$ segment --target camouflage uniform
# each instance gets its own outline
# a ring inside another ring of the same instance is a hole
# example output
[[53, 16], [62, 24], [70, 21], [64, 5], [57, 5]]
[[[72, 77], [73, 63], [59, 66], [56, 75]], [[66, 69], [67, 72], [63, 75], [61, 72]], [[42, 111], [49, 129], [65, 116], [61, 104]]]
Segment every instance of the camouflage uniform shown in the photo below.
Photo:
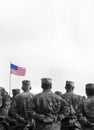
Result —
[[5, 117], [7, 117], [10, 106], [10, 97], [7, 92], [6, 92], [4, 88], [0, 87], [0, 130], [7, 130], [8, 128], [8, 124], [5, 119], [7, 118]]
[[10, 109], [11, 113], [11, 118], [15, 119], [20, 123], [24, 124], [24, 125], [29, 121], [30, 121], [28, 117], [28, 113], [27, 113], [29, 106], [30, 102], [33, 98], [33, 94], [29, 92], [24, 92], [22, 93], [15, 96], [17, 97], [15, 97], [13, 102], [11, 106], [11, 111]]
[[82, 97], [79, 95], [77, 95], [72, 92], [70, 93], [66, 92], [66, 93], [62, 95], [62, 98], [67, 102], [69, 106], [72, 105], [74, 110], [75, 110], [76, 113], [77, 109], [77, 108], [79, 104], [82, 100]]
[[80, 104], [77, 110], [79, 120], [82, 125], [82, 129], [87, 130], [94, 130], [94, 88], [94, 84], [87, 84], [86, 87], [87, 90], [86, 91], [90, 90], [91, 88], [91, 93], [93, 93], [92, 95], [89, 95], [87, 99], [86, 99], [81, 103]]
[[20, 119], [20, 117], [22, 117], [27, 120], [28, 119], [27, 114], [27, 112], [29, 105], [30, 100], [34, 97], [33, 96], [30, 92], [28, 93], [22, 92], [24, 93], [19, 94], [16, 96], [14, 101], [11, 107], [12, 107], [11, 110], [13, 115], [18, 119]]
[[8, 113], [10, 106], [10, 97], [7, 92], [6, 92], [4, 88], [0, 87], [0, 116], [7, 116], [8, 114]]
[[[69, 112], [69, 111], [68, 107], [65, 101], [59, 96], [55, 94], [50, 90], [43, 90], [43, 92], [39, 94], [37, 94], [34, 98], [32, 104], [31, 102], [31, 107], [29, 113], [31, 116], [32, 117], [36, 120], [36, 123], [35, 130], [60, 130], [61, 126], [61, 120], [68, 116]], [[51, 80], [49, 79], [45, 79], [48, 81], [45, 82], [49, 82], [48, 80]]]
[[[79, 104], [82, 100], [82, 97], [79, 95], [74, 94], [72, 90], [71, 92], [67, 92], [61, 96], [67, 103], [70, 109], [70, 113], [69, 118], [68, 120], [67, 118], [65, 122], [62, 122], [62, 126], [66, 128], [67, 129], [71, 129], [76, 128], [80, 129], [80, 125], [78, 121], [77, 120], [76, 111], [77, 113], [77, 108]], [[70, 85], [70, 87], [74, 87], [72, 85], [75, 83], [71, 81], [66, 81], [66, 84]]]

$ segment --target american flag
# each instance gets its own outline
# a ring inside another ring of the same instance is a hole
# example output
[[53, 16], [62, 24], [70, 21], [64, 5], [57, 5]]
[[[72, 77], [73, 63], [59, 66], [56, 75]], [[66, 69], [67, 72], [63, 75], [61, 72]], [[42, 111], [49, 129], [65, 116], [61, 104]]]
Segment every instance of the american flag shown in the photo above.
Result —
[[10, 66], [10, 74], [12, 74], [20, 76], [25, 76], [26, 72], [26, 68], [20, 67], [16, 65], [12, 64]]

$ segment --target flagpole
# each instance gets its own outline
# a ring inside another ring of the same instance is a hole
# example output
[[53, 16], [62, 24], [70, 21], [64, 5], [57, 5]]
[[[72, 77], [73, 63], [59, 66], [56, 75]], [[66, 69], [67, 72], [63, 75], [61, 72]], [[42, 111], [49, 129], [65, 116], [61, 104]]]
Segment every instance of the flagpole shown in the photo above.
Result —
[[11, 95], [11, 61], [10, 63], [10, 69], [9, 80], [9, 95]]

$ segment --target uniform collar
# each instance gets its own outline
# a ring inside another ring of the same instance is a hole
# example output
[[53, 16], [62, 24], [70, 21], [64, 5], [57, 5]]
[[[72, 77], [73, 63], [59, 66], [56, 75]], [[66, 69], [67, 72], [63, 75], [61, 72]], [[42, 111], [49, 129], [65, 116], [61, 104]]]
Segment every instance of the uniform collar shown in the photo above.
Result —
[[43, 92], [52, 93], [51, 89], [45, 89], [47, 90], [43, 90]]

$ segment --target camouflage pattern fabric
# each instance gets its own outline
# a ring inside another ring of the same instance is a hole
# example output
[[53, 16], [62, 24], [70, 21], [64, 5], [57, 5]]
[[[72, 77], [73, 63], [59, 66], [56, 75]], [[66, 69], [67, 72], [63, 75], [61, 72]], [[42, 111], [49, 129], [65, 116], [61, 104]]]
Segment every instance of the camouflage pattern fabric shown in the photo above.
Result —
[[33, 102], [31, 102], [31, 107], [29, 109], [29, 116], [30, 114], [32, 118], [33, 117], [36, 121], [36, 124], [35, 129], [38, 130], [60, 130], [61, 126], [61, 125], [60, 121], [66, 117], [67, 117], [69, 113], [69, 109], [66, 102], [59, 96], [55, 94], [50, 91], [43, 91], [42, 93], [38, 94], [34, 97]]
[[4, 88], [0, 87], [0, 116], [7, 116], [8, 114], [8, 113], [10, 106], [10, 97], [7, 92], [6, 92]]
[[77, 95], [72, 92], [70, 93], [71, 92], [68, 93], [67, 91], [66, 93], [62, 95], [62, 98], [67, 102], [70, 109], [70, 113], [69, 117], [65, 120], [62, 121], [62, 130], [65, 129], [80, 129], [81, 128], [80, 123], [79, 123], [76, 115], [78, 106], [81, 101], [82, 103], [82, 97], [79, 95]]
[[21, 122], [24, 123], [26, 123], [27, 120], [29, 120], [28, 117], [28, 113], [27, 112], [29, 107], [30, 101], [31, 99], [32, 101], [33, 97], [32, 93], [28, 92], [24, 92], [20, 94], [18, 94], [15, 98], [15, 99], [12, 104], [10, 109], [12, 117], [12, 118], [16, 119]]
[[0, 123], [0, 130], [6, 130], [6, 129], [3, 124]]
[[72, 105], [75, 112], [76, 112], [78, 106], [82, 100], [82, 97], [79, 95], [74, 94], [73, 92], [70, 93], [66, 92], [66, 93], [62, 95], [62, 98], [67, 102], [69, 106]]
[[85, 100], [83, 101], [85, 102], [80, 103], [80, 104], [77, 110], [79, 120], [82, 125], [83, 129], [85, 130], [89, 129], [87, 130], [94, 130], [94, 96], [92, 96], [90, 97]]
[[0, 130], [8, 130], [8, 125], [7, 127], [8, 124], [5, 119], [7, 117], [10, 106], [10, 97], [7, 92], [6, 92], [4, 88], [0, 87]]

